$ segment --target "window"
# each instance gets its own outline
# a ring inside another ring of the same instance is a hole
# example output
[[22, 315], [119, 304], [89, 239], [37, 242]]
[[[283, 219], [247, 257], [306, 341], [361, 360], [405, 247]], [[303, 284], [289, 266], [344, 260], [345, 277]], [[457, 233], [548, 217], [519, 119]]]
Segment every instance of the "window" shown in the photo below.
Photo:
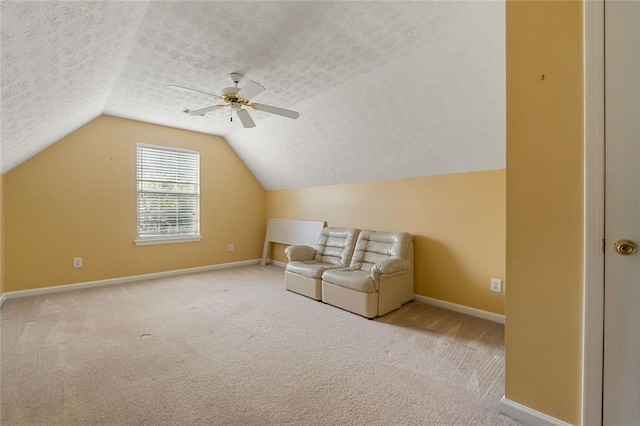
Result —
[[185, 149], [164, 147], [140, 143], [137, 146], [137, 245], [177, 242], [196, 241], [200, 240], [199, 229], [199, 152]]

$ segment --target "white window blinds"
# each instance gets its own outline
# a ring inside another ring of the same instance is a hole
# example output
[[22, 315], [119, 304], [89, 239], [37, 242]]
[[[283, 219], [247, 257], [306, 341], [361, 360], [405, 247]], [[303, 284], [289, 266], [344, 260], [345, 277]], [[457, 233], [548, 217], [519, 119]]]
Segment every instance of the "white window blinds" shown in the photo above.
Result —
[[139, 143], [137, 147], [137, 235], [138, 239], [151, 239], [199, 236], [199, 151], [163, 147]]

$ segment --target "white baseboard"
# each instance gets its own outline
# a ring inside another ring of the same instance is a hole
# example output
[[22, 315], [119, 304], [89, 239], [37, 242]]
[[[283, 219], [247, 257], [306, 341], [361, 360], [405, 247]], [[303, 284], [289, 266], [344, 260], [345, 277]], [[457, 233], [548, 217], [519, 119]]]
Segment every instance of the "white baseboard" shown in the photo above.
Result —
[[438, 307], [476, 317], [502, 324], [505, 324], [505, 316], [503, 315], [490, 312], [454, 303], [424, 296], [415, 294], [414, 296], [416, 301]]
[[5, 302], [7, 300], [6, 293], [3, 293], [0, 297], [0, 307], [2, 307], [2, 306]]
[[204, 272], [213, 270], [258, 264], [260, 263], [260, 259], [249, 260], [211, 265], [152, 273], [139, 275], [115, 278], [86, 282], [24, 290], [6, 292], [2, 294], [1, 299], [0, 306], [5, 300], [32, 296], [66, 291], [125, 283], [145, 280], [165, 277], [193, 273]]
[[571, 426], [570, 424], [546, 414], [510, 400], [503, 397], [500, 403], [500, 412], [514, 419], [529, 425], [542, 426]]
[[286, 262], [283, 262], [271, 259], [267, 259], [267, 264], [272, 264], [275, 266], [285, 269], [287, 264]]

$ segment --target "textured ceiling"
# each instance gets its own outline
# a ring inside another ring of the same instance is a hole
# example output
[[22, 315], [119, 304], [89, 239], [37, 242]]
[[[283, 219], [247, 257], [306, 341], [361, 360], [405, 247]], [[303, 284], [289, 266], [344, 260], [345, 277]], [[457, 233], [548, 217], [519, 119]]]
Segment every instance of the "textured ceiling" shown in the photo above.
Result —
[[[504, 3], [498, 2], [1, 2], [2, 27], [1, 124], [1, 170], [5, 172], [102, 113], [223, 136], [267, 189], [386, 179], [500, 168], [504, 167], [505, 132]], [[297, 121], [250, 110], [258, 127], [244, 130], [237, 119], [230, 123], [228, 111], [194, 118], [180, 112], [185, 108], [195, 109], [217, 103], [207, 96], [164, 88], [167, 83], [181, 85], [215, 93], [232, 84], [226, 75], [237, 70], [268, 88], [254, 101], [301, 111]]]

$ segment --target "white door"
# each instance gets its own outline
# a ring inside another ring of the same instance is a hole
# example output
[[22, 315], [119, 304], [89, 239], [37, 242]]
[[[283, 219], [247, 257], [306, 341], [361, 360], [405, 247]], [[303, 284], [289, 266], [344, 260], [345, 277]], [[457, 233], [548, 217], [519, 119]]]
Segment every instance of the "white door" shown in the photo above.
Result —
[[[605, 1], [605, 146], [606, 154], [605, 239], [605, 299], [603, 403], [603, 425], [640, 425], [640, 253], [622, 254], [613, 245], [627, 239], [640, 245], [640, 1]], [[624, 243], [619, 250], [623, 252], [633, 252], [632, 243]]]

